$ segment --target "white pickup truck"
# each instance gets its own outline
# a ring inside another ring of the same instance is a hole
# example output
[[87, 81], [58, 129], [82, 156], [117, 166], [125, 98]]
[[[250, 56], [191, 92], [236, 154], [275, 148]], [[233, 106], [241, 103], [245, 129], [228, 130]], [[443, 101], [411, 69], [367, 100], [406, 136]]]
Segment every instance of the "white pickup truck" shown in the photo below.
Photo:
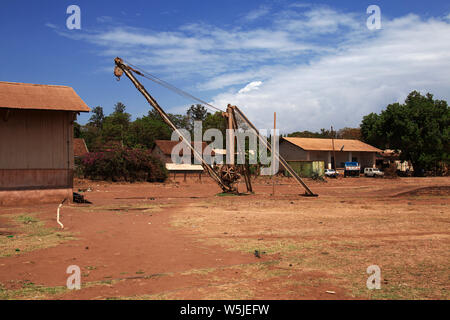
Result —
[[384, 173], [377, 168], [365, 168], [364, 171], [364, 175], [367, 177], [383, 177], [384, 175]]
[[326, 177], [335, 178], [337, 178], [338, 174], [334, 169], [325, 169], [325, 172], [324, 173]]

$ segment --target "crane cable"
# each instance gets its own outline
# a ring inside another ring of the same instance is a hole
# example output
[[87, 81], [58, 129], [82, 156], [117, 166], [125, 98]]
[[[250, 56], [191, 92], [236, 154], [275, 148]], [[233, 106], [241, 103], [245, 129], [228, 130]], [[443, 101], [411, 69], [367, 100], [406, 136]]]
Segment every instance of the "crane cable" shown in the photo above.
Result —
[[213, 105], [182, 90], [167, 82], [146, 71], [141, 68], [134, 65], [124, 60], [124, 62], [140, 73], [139, 75], [160, 85], [178, 94], [179, 95], [189, 99], [191, 99], [200, 103], [217, 111], [223, 112], [224, 111], [217, 107]]

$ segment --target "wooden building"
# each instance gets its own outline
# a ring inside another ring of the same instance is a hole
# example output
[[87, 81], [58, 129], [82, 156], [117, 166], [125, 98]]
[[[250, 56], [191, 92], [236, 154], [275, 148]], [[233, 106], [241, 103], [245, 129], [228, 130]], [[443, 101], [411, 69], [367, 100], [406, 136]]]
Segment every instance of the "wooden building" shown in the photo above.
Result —
[[59, 202], [65, 198], [72, 199], [74, 157], [73, 136], [73, 124], [79, 112], [90, 112], [88, 107], [72, 88], [65, 86], [61, 86], [0, 82], [0, 205], [8, 205], [53, 202]]
[[[171, 156], [173, 149], [180, 143], [179, 141], [163, 140], [156, 140], [153, 148], [152, 149], [152, 155], [160, 159], [164, 164], [169, 173], [173, 174], [174, 180], [177, 173], [183, 174], [185, 180], [187, 175], [199, 175], [201, 180], [201, 175], [204, 171], [203, 166], [199, 164], [195, 164], [193, 154], [191, 150], [191, 164], [181, 164], [173, 163]], [[214, 151], [210, 150], [206, 142], [202, 142], [202, 149], [203, 155], [209, 153], [211, 157], [215, 156]], [[180, 156], [183, 155], [181, 151]], [[190, 143], [194, 146], [193, 142]]]
[[[358, 162], [362, 168], [369, 167], [375, 167], [376, 161], [376, 154], [383, 151], [379, 149], [358, 140], [342, 139], [334, 139], [334, 149], [332, 139], [308, 138], [285, 137], [280, 139], [279, 152], [287, 161], [300, 161], [304, 160], [311, 161], [324, 161], [325, 168], [332, 169], [335, 161], [337, 168], [344, 168], [345, 162]], [[334, 154], [336, 158], [334, 162]]]
[[75, 159], [77, 158], [81, 158], [88, 153], [89, 153], [89, 151], [86, 144], [84, 139], [80, 138], [75, 138], [73, 139], [74, 155]]
[[[179, 141], [163, 140], [156, 140], [154, 146], [151, 151], [152, 155], [160, 159], [163, 163], [168, 164], [166, 163], [172, 164], [173, 162], [171, 157], [173, 149], [180, 143]], [[209, 148], [206, 142], [202, 142], [202, 152], [204, 156], [206, 149], [208, 151], [212, 158], [215, 155], [213, 151], [209, 149]], [[189, 150], [191, 154], [191, 164], [194, 164], [194, 156], [191, 150]], [[194, 146], [194, 142], [191, 142], [192, 146]], [[179, 156], [183, 156], [182, 151]]]

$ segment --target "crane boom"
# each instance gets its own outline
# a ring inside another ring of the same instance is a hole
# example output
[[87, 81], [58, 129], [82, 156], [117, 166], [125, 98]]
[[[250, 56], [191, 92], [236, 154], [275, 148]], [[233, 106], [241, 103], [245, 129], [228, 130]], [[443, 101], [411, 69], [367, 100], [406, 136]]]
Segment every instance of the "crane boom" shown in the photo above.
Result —
[[155, 99], [150, 95], [142, 84], [137, 80], [133, 74], [133, 72], [139, 75], [144, 75], [137, 70], [136, 70], [125, 64], [121, 58], [117, 57], [115, 60], [116, 67], [114, 73], [119, 80], [123, 73], [125, 74], [146, 99], [151, 106], [159, 113], [165, 123], [171, 127], [178, 135], [183, 142], [190, 148], [193, 153], [194, 157], [201, 162], [203, 166], [208, 172], [213, 179], [217, 182], [224, 192], [231, 192], [233, 191], [230, 186], [223, 182], [219, 175], [215, 171], [203, 158], [203, 156], [192, 146], [191, 142], [186, 140], [185, 138], [179, 130], [173, 123], [169, 117], [165, 112], [159, 105]]
[[[235, 181], [234, 176], [238, 176], [234, 167], [234, 137], [230, 139], [232, 146], [229, 151], [233, 160], [231, 165], [224, 166], [220, 174], [215, 171], [210, 164], [205, 161], [202, 156], [183, 135], [180, 131], [173, 123], [170, 118], [151, 95], [147, 91], [143, 85], [139, 82], [133, 74], [134, 73], [145, 77], [144, 74], [124, 63], [122, 59], [118, 57], [114, 59], [116, 66], [114, 72], [115, 76], [119, 79], [124, 73], [148, 102], [159, 114], [165, 123], [175, 131], [178, 135], [180, 140], [185, 143], [188, 148], [192, 151], [195, 158], [201, 162], [203, 167], [207, 170], [209, 174], [218, 184], [224, 192], [234, 193], [238, 190], [232, 185]], [[305, 190], [305, 196], [316, 196], [302, 180], [299, 176], [279, 153], [277, 150], [273, 150], [271, 144], [261, 136], [256, 128], [248, 119], [238, 107], [229, 105], [227, 109], [229, 129], [236, 129], [236, 121], [235, 114], [237, 113], [240, 117], [255, 133], [261, 143], [272, 152], [275, 158], [293, 177]], [[244, 169], [244, 173], [246, 180], [247, 190], [251, 192], [252, 190], [249, 176], [247, 176], [248, 172]]]

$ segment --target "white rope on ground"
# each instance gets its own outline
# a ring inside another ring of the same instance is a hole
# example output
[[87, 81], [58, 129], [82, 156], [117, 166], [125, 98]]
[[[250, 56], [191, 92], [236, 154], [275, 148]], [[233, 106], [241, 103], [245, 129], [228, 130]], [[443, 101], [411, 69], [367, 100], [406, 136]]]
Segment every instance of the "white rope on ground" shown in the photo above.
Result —
[[57, 222], [61, 227], [63, 230], [64, 226], [60, 221], [60, 209], [63, 205], [64, 203], [67, 199], [66, 197], [59, 205], [57, 209]]

